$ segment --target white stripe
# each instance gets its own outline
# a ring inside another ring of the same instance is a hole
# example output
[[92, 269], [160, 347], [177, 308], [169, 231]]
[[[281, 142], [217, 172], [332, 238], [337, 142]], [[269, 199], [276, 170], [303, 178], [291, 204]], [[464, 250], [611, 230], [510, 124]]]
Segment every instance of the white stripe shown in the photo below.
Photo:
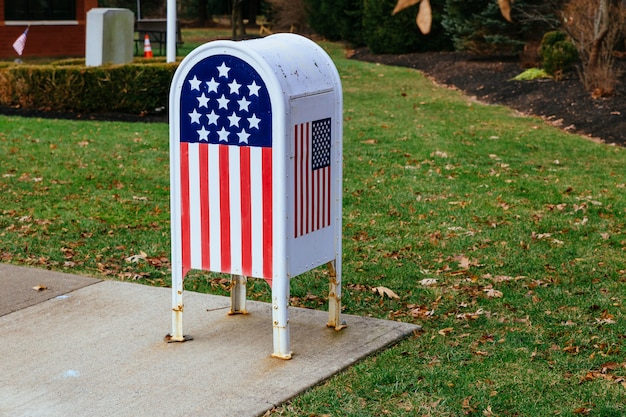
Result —
[[241, 175], [240, 168], [240, 150], [238, 146], [228, 146], [229, 156], [229, 182], [230, 204], [231, 259], [231, 273], [241, 275], [242, 273], [242, 237], [241, 214], [241, 188], [240, 179]]
[[190, 235], [190, 242], [191, 268], [196, 269], [201, 269], [202, 265], [201, 252], [202, 248], [200, 204], [199, 163], [199, 144], [189, 144], [188, 148], [189, 182]]
[[252, 276], [263, 276], [263, 214], [265, 209], [263, 205], [262, 172], [262, 148], [258, 147], [250, 147], [251, 197], [252, 201], [251, 208], [251, 217], [252, 257]]
[[321, 169], [320, 179], [320, 183], [318, 184], [319, 190], [319, 202], [318, 206], [320, 211], [319, 229], [325, 226], [325, 200], [326, 180], [325, 182], [326, 174], [326, 168]]
[[209, 202], [210, 247], [210, 262], [211, 270], [216, 271], [221, 270], [221, 255], [220, 251], [221, 247], [220, 238], [220, 203], [219, 172], [219, 160], [218, 145], [213, 144], [209, 144], [208, 158], [209, 174], [209, 191], [208, 193]]
[[293, 146], [298, 149], [295, 154], [295, 168], [294, 179], [295, 183], [294, 188], [295, 189], [294, 196], [294, 236], [297, 237], [302, 233], [299, 226], [300, 212], [300, 183], [301, 175], [300, 154], [300, 125], [297, 125], [295, 132], [295, 140], [296, 144]]
[[307, 166], [306, 170], [309, 171], [306, 173], [308, 180], [308, 185], [309, 186], [305, 185], [305, 192], [309, 191], [308, 192], [305, 211], [306, 215], [305, 221], [308, 226], [304, 230], [309, 232], [312, 230], [313, 224], [312, 220], [313, 218], [312, 212], [313, 208], [312, 200], [313, 198], [313, 178], [312, 163], [311, 159], [310, 152], [312, 148], [312, 123], [309, 123], [309, 127], [307, 130], [308, 139], [305, 151], [305, 166]]

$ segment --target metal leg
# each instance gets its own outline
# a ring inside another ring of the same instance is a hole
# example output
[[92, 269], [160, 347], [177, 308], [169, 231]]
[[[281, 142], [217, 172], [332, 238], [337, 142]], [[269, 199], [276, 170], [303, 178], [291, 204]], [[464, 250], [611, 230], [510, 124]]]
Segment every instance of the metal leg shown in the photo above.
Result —
[[290, 349], [290, 336], [288, 314], [289, 292], [289, 281], [287, 277], [283, 277], [283, 279], [278, 279], [273, 281], [272, 292], [272, 309], [273, 331], [273, 350], [272, 357], [283, 359], [291, 359], [292, 353]]
[[165, 340], [168, 342], [184, 342], [193, 338], [191, 336], [183, 335], [183, 275], [182, 271], [175, 271], [176, 268], [173, 268], [172, 277], [172, 333], [165, 336]]
[[334, 327], [336, 331], [347, 327], [346, 322], [341, 320], [341, 270], [336, 267], [336, 261], [332, 261], [327, 264], [329, 268], [329, 317], [327, 327]]
[[231, 307], [228, 315], [240, 314], [247, 314], [246, 305], [246, 291], [247, 277], [240, 275], [231, 275]]

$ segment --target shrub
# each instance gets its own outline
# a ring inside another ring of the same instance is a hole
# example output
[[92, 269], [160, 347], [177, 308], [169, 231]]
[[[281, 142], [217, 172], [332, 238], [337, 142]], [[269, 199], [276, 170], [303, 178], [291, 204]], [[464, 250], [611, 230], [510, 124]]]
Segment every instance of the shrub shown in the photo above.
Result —
[[558, 31], [552, 31], [545, 34], [542, 40], [539, 51], [542, 61], [543, 67], [547, 73], [557, 78], [557, 79], [570, 70], [578, 60], [578, 53], [575, 46], [567, 39], [565, 33]]
[[452, 39], [455, 49], [482, 54], [517, 54], [521, 52], [525, 43], [534, 40], [539, 41], [541, 35], [559, 23], [556, 13], [560, 8], [563, 0], [518, 0], [513, 3], [511, 12], [512, 22], [507, 22], [502, 16], [499, 9], [498, 3], [492, 0], [445, 0], [444, 16], [442, 24], [446, 32]]
[[342, 40], [350, 42], [354, 46], [364, 46], [363, 31], [363, 0], [306, 0], [307, 7], [309, 11], [309, 24], [314, 31], [326, 38], [333, 41]]
[[433, 50], [448, 50], [451, 44], [444, 35], [441, 25], [441, 9], [436, 9], [437, 5], [433, 4], [433, 21], [431, 33], [427, 35], [422, 35], [415, 23], [415, 18], [418, 6], [412, 6], [393, 16], [391, 14], [396, 2], [395, 0], [364, 0], [363, 19], [363, 29], [365, 44], [375, 53], [404, 53]]
[[285, 30], [295, 30], [302, 33], [307, 31], [307, 21], [308, 9], [304, 0], [266, 0], [271, 10], [270, 14], [272, 23], [274, 29]]
[[452, 40], [456, 51], [468, 51], [481, 54], [492, 54], [500, 51], [508, 53], [518, 51], [523, 45], [511, 32], [512, 27], [502, 16], [497, 3], [491, 0], [446, 0], [445, 13], [442, 24]]
[[167, 107], [170, 83], [177, 64], [166, 64], [162, 62], [155, 62], [148, 64], [135, 63], [126, 65], [117, 65], [93, 67], [78, 66], [73, 59], [50, 65], [13, 65], [0, 68], [0, 104], [7, 106], [18, 106], [32, 109], [83, 112], [99, 112], [106, 111], [136, 114], [153, 112]]
[[593, 96], [603, 96], [612, 94], [619, 77], [614, 64], [614, 50], [616, 46], [623, 38], [626, 25], [626, 8], [605, 0], [598, 2], [594, 0], [570, 0], [563, 11], [564, 21], [563, 29], [569, 36], [578, 51], [581, 62], [580, 78], [587, 90], [591, 92]]
[[513, 80], [518, 81], [530, 81], [539, 79], [550, 78], [550, 75], [543, 69], [535, 68], [531, 68], [524, 71], [513, 78]]

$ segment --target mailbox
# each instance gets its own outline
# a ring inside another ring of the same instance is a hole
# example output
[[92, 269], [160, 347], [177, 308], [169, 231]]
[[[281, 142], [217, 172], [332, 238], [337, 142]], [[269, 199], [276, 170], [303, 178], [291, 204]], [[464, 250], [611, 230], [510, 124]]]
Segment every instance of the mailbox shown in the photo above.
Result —
[[291, 358], [288, 311], [290, 278], [324, 264], [329, 265], [329, 328], [342, 329], [341, 319], [342, 141], [342, 93], [339, 75], [329, 56], [313, 41], [295, 34], [276, 34], [265, 38], [245, 41], [213, 41], [198, 47], [181, 62], [173, 78], [170, 94], [170, 149], [172, 260], [172, 333], [166, 337], [171, 341], [183, 341], [183, 278], [191, 268], [231, 274], [231, 314], [245, 313], [245, 288], [247, 277], [264, 278], [272, 288], [273, 356], [285, 359]]

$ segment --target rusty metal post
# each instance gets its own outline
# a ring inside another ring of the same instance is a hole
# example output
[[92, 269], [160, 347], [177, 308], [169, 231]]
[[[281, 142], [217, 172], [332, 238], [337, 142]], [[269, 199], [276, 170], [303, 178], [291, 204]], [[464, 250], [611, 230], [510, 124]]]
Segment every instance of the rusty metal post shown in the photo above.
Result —
[[[183, 342], [194, 339], [190, 336], [183, 334], [183, 312], [184, 308], [183, 303], [183, 277], [182, 268], [178, 268], [172, 267], [172, 333], [166, 335], [164, 339], [168, 342]], [[173, 264], [177, 265], [177, 259], [175, 258]]]
[[327, 327], [332, 327], [336, 330], [340, 330], [347, 327], [346, 322], [341, 320], [341, 269], [336, 267], [336, 263], [340, 260], [336, 260], [328, 263], [327, 265], [329, 269], [329, 310], [328, 308], [329, 316]]
[[291, 359], [292, 353], [290, 349], [290, 333], [288, 315], [289, 293], [290, 295], [289, 280], [286, 276], [286, 279], [274, 280], [272, 288], [272, 309], [273, 331], [273, 350], [272, 357], [283, 359]]
[[240, 314], [247, 314], [246, 305], [246, 291], [247, 277], [242, 275], [231, 275], [231, 307], [228, 315]]

